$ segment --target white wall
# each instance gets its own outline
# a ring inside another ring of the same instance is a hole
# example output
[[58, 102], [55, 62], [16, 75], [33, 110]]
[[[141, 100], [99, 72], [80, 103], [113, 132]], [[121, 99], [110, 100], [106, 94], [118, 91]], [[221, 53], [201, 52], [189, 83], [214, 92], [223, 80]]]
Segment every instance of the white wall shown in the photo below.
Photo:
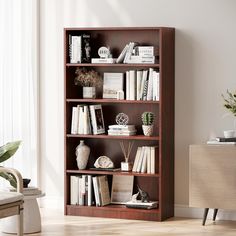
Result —
[[232, 0], [148, 0], [144, 1], [130, 0], [106, 0], [102, 1], [92, 0], [41, 0], [41, 84], [41, 185], [46, 194], [47, 206], [63, 206], [63, 169], [64, 161], [63, 156], [64, 152], [63, 147], [63, 47], [63, 27], [138, 26], [170, 26], [176, 28], [175, 87], [176, 91], [175, 98], [175, 203], [181, 205], [188, 205], [188, 145], [192, 143], [204, 143], [210, 136], [221, 135], [223, 130], [233, 128], [233, 116], [225, 116], [226, 112], [223, 107], [221, 95], [228, 88], [232, 90], [236, 88], [235, 70], [236, 66], [236, 30], [235, 26], [236, 18], [236, 1]]

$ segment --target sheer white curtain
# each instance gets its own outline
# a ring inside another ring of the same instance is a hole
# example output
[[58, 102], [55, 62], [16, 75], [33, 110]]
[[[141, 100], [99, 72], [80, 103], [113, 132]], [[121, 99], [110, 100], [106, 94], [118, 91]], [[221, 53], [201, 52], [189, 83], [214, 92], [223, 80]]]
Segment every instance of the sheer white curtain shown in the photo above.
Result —
[[0, 145], [13, 140], [22, 140], [21, 147], [14, 156], [5, 163], [5, 166], [10, 166], [16, 168], [22, 173], [23, 177], [32, 179], [32, 185], [38, 185], [38, 93], [38, 60], [39, 53], [38, 42], [38, 33], [39, 27], [38, 22], [38, 0], [0, 0]]

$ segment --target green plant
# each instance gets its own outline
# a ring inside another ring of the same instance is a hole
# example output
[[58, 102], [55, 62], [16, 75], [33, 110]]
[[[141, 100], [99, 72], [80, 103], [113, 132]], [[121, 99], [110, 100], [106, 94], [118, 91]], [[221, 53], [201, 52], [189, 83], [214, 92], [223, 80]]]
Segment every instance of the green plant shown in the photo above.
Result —
[[[22, 141], [13, 141], [15, 142], [10, 142], [0, 147], [0, 163], [4, 162], [5, 161], [15, 154], [21, 142]], [[15, 177], [11, 174], [5, 173], [0, 173], [0, 176], [9, 181], [12, 186], [16, 188], [16, 186], [17, 186]]]
[[102, 78], [98, 72], [92, 69], [88, 70], [87, 68], [81, 67], [83, 68], [78, 67], [75, 72], [76, 76], [74, 80], [75, 85], [86, 87], [101, 87], [102, 85]]
[[143, 125], [152, 125], [154, 121], [154, 114], [151, 112], [146, 112], [142, 113], [141, 119], [142, 118]]
[[224, 100], [225, 104], [224, 102], [224, 107], [230, 111], [235, 117], [236, 115], [236, 91], [233, 93], [228, 90], [227, 91], [227, 97], [225, 97], [222, 93], [222, 96]]

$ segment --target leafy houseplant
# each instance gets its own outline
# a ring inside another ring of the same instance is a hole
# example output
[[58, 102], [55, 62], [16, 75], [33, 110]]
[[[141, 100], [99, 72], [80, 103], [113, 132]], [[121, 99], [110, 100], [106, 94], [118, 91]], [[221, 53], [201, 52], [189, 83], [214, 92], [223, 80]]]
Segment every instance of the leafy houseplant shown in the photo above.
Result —
[[141, 116], [143, 124], [142, 126], [143, 130], [145, 136], [151, 136], [153, 132], [154, 115], [154, 113], [150, 112], [149, 112], [145, 112], [141, 114], [143, 115]]
[[89, 70], [83, 67], [77, 67], [76, 71], [75, 72], [76, 76], [74, 80], [75, 85], [82, 86], [83, 88], [83, 98], [95, 98], [96, 96], [96, 92], [95, 88], [97, 87], [101, 87], [102, 85], [102, 78], [99, 73], [94, 70], [93, 69]]
[[[15, 142], [10, 142], [0, 147], [0, 163], [4, 162], [5, 161], [15, 154], [21, 142], [22, 141], [13, 141]], [[11, 174], [5, 173], [0, 173], [0, 176], [4, 178], [9, 181], [12, 186], [16, 188], [17, 184], [15, 177]]]
[[224, 107], [227, 109], [236, 117], [236, 91], [233, 93], [228, 90], [227, 91], [227, 97], [225, 97], [222, 93], [222, 96], [224, 100], [225, 104], [224, 102]]

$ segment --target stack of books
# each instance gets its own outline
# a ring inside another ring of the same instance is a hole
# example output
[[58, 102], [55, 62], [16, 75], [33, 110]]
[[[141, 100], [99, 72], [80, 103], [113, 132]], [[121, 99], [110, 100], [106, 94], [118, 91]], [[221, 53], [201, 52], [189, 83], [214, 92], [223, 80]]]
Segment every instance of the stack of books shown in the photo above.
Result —
[[[42, 192], [39, 188], [35, 187], [29, 187], [27, 188], [23, 188], [23, 192], [24, 196], [38, 195], [42, 194]], [[14, 188], [10, 188], [11, 193], [12, 192], [14, 192], [17, 190]]]
[[126, 207], [130, 208], [134, 208], [149, 209], [153, 209], [158, 207], [158, 201], [142, 202], [140, 201], [142, 200], [138, 200], [135, 202], [130, 201], [126, 203]]
[[130, 43], [126, 44], [119, 56], [116, 60], [116, 63], [124, 63], [141, 64], [139, 63], [146, 64], [154, 64], [155, 62], [154, 46], [138, 46], [138, 43], [136, 42], [128, 42]]
[[135, 125], [109, 125], [108, 134], [109, 135], [114, 135], [129, 136], [136, 135], [137, 129], [136, 131]]
[[236, 145], [236, 137], [227, 138], [223, 137], [217, 137], [213, 140], [211, 140], [207, 141], [207, 144], [217, 144], [226, 145], [224, 144], [229, 145]]

